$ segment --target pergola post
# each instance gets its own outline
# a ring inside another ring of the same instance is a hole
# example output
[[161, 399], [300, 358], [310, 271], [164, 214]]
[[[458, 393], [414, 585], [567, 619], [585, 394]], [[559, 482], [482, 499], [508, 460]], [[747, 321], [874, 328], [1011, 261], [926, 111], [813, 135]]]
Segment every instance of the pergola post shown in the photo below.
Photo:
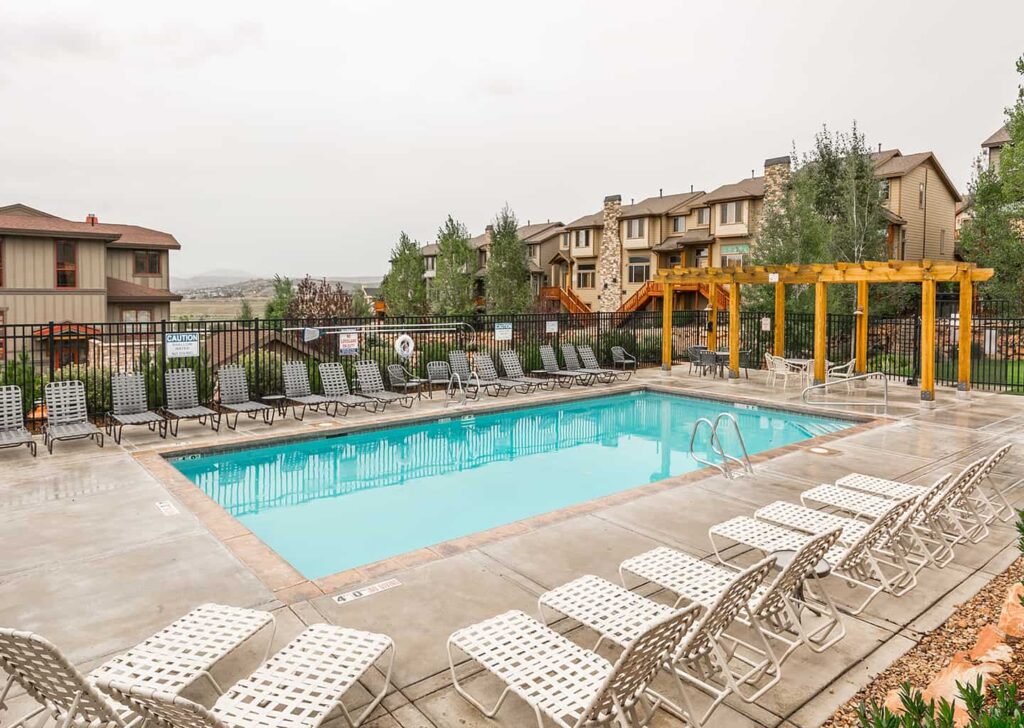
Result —
[[820, 384], [826, 382], [827, 370], [826, 365], [827, 343], [827, 284], [819, 279], [815, 284], [815, 302], [813, 338], [814, 346], [814, 370], [813, 374], [814, 384]]
[[936, 325], [935, 316], [936, 286], [934, 279], [926, 279], [922, 281], [921, 326], [921, 400], [927, 402], [935, 401], [935, 329]]
[[671, 372], [673, 351], [672, 344], [673, 298], [673, 288], [671, 284], [663, 281], [662, 286], [662, 359], [661, 369], [667, 373]]
[[729, 313], [729, 379], [739, 379], [739, 358], [741, 324], [740, 319], [740, 285], [737, 281], [733, 281], [730, 286]]
[[717, 283], [712, 282], [708, 284], [708, 289], [710, 297], [710, 310], [709, 319], [710, 327], [709, 327], [707, 348], [712, 351], [717, 350], [717, 313], [718, 309], [717, 292]]
[[857, 374], [867, 374], [868, 330], [868, 324], [869, 286], [867, 281], [858, 281], [856, 285], [857, 297], [857, 309], [860, 314], [856, 316], [855, 327], [855, 370]]
[[972, 311], [973, 303], [973, 283], [969, 274], [963, 274], [959, 286], [958, 377], [957, 391], [966, 393], [970, 391], [971, 387]]
[[774, 312], [774, 335], [773, 354], [777, 357], [784, 357], [785, 353], [785, 301], [786, 295], [785, 284], [780, 280], [775, 283]]

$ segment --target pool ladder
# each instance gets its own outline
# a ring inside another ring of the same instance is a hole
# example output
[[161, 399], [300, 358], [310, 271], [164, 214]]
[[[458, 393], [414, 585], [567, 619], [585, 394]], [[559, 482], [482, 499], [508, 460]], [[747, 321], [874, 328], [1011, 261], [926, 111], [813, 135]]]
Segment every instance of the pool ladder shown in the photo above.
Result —
[[[722, 412], [714, 420], [704, 417], [699, 418], [694, 424], [689, 445], [689, 453], [692, 459], [703, 465], [713, 467], [718, 470], [728, 478], [733, 478], [733, 465], [739, 465], [745, 473], [752, 475], [753, 469], [737, 419], [731, 413]], [[718, 429], [723, 420], [731, 423], [742, 452], [742, 459], [726, 453], [719, 436]], [[718, 463], [699, 457], [694, 450], [696, 437], [703, 424], [710, 429], [709, 446], [712, 452], [718, 455], [722, 462]]]

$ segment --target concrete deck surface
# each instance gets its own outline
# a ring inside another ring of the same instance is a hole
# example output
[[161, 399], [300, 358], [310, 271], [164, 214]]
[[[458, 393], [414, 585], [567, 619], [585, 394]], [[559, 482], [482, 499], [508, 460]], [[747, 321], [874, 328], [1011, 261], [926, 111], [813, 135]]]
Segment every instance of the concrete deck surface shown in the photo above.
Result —
[[[162, 442], [143, 429], [125, 430], [123, 445], [99, 449], [87, 441], [58, 443], [53, 457], [42, 452], [34, 461], [26, 451], [0, 451], [0, 624], [39, 632], [61, 647], [74, 662], [86, 670], [142, 639], [200, 603], [208, 601], [272, 610], [280, 623], [275, 643], [281, 645], [306, 625], [323, 621], [390, 634], [398, 646], [392, 690], [368, 724], [371, 728], [533, 725], [532, 713], [513, 697], [494, 721], [485, 719], [452, 690], [444, 647], [452, 630], [514, 607], [535, 615], [538, 594], [587, 572], [617, 580], [618, 563], [661, 543], [705, 557], [710, 551], [707, 527], [777, 499], [798, 501], [800, 491], [852, 471], [922, 483], [959, 468], [1005, 441], [1018, 444], [996, 472], [1001, 483], [1015, 482], [1024, 464], [1024, 398], [975, 392], [966, 402], [944, 389], [934, 410], [921, 410], [917, 390], [892, 383], [888, 418], [883, 424], [829, 441], [826, 455], [802, 447], [756, 465], [756, 475], [730, 480], [711, 471], [701, 480], [682, 475], [674, 485], [523, 532], [510, 527], [508, 535], [441, 559], [394, 561], [394, 571], [372, 574], [365, 584], [394, 576], [401, 586], [343, 605], [322, 590], [303, 599], [262, 579], [144, 466], [145, 453], [173, 445], [203, 445], [292, 433], [323, 432], [339, 425], [315, 413], [300, 423], [288, 418], [270, 429], [244, 421], [238, 433], [214, 435], [194, 424], [183, 423], [179, 442]], [[782, 682], [752, 706], [731, 697], [710, 722], [712, 726], [817, 726], [871, 677], [903, 653], [1015, 558], [1014, 531], [999, 524], [985, 542], [959, 550], [959, 560], [945, 569], [925, 568], [916, 589], [901, 599], [879, 596], [859, 619], [847, 618], [848, 635], [834, 650], [819, 656], [802, 649], [785, 664]], [[633, 379], [687, 392], [751, 398], [768, 403], [798, 403], [800, 390], [767, 389], [759, 372], [738, 383], [699, 378], [677, 368], [671, 377], [645, 370]], [[219, 669], [228, 683], [256, 667], [258, 644]], [[473, 689], [494, 694], [496, 686], [466, 663], [459, 667]], [[352, 414], [349, 424], [400, 421], [411, 413], [398, 409], [383, 416]], [[348, 703], [365, 704], [382, 675], [373, 674], [365, 690], [352, 690]], [[0, 725], [20, 713], [30, 701], [25, 695], [15, 698]], [[418, 404], [413, 413], [441, 413], [440, 398]], [[495, 402], [485, 397], [465, 408], [477, 412]], [[677, 726], [680, 722], [661, 713], [654, 726]], [[846, 587], [828, 584], [841, 601]], [[174, 505], [169, 515], [156, 506], [163, 501]], [[540, 398], [512, 394], [512, 399], [537, 402]], [[590, 644], [582, 629], [569, 635]], [[1017, 491], [1016, 506], [1024, 505], [1024, 489]]]

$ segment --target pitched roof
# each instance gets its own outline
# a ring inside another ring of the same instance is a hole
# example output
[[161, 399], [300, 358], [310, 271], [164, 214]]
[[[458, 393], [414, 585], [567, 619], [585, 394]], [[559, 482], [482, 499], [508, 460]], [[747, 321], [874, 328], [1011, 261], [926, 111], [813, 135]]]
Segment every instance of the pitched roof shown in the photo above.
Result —
[[182, 299], [181, 294], [176, 294], [168, 290], [148, 287], [115, 278], [107, 277], [106, 282], [107, 298], [108, 302], [157, 302], [178, 301]]
[[764, 176], [760, 177], [748, 178], [735, 183], [721, 186], [706, 195], [701, 202], [705, 204], [734, 200], [760, 198], [764, 197]]
[[930, 161], [940, 177], [951, 193], [955, 201], [961, 201], [961, 195], [938, 161], [933, 152], [930, 151], [904, 155], [897, 149], [874, 153], [870, 156], [875, 164], [875, 177], [882, 178], [902, 177], [916, 169], [922, 164]]
[[703, 191], [697, 191], [685, 201], [674, 207], [669, 209], [667, 213], [674, 214], [686, 214], [695, 209], [705, 206], [705, 201], [708, 195]]
[[620, 218], [625, 218], [658, 215], [662, 215], [675, 208], [684, 205], [703, 194], [703, 192], [687, 192], [667, 195], [661, 195], [644, 199], [637, 203], [622, 206], [620, 210]]
[[550, 222], [538, 223], [521, 226], [517, 231], [520, 238], [526, 244], [541, 243], [562, 232], [564, 228], [561, 222]]
[[432, 243], [421, 246], [420, 251], [421, 255], [426, 256], [436, 256], [438, 253], [439, 247], [436, 243]]
[[578, 219], [565, 225], [565, 229], [572, 229], [592, 227], [603, 227], [603, 210], [598, 212], [578, 218]]
[[293, 349], [304, 357], [315, 357], [321, 355], [315, 348], [305, 343], [297, 336], [271, 329], [261, 329], [257, 340], [254, 329], [239, 329], [211, 332], [204, 341], [204, 350], [209, 352], [211, 365], [217, 367], [224, 364], [237, 362], [238, 358], [253, 349], [258, 340], [261, 349], [267, 349], [270, 344], [276, 343]]
[[982, 144], [982, 148], [998, 148], [1003, 146], [1010, 141], [1008, 126], [1004, 125], [1002, 127], [986, 139]]
[[702, 228], [688, 231], [680, 235], [669, 236], [660, 244], [653, 246], [653, 250], [659, 252], [672, 252], [680, 250], [687, 244], [698, 244], [711, 242], [714, 238], [711, 236], [706, 228]]
[[17, 203], [0, 208], [0, 234], [6, 234], [36, 237], [52, 237], [57, 236], [81, 239], [93, 239], [106, 241], [116, 248], [137, 248], [180, 249], [180, 245], [172, 234], [134, 225], [80, 222], [67, 220]]

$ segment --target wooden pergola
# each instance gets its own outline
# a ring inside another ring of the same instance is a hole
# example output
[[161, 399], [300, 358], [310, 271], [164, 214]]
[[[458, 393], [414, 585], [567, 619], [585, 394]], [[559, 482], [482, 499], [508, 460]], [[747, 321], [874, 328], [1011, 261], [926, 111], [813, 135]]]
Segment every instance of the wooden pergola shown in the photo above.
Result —
[[975, 264], [950, 261], [903, 261], [712, 268], [688, 268], [680, 266], [659, 270], [654, 280], [662, 284], [663, 309], [662, 368], [670, 371], [672, 355], [672, 298], [674, 288], [686, 284], [703, 284], [708, 287], [710, 304], [710, 341], [717, 341], [717, 286], [727, 285], [729, 294], [729, 377], [739, 378], [740, 342], [740, 325], [741, 285], [746, 284], [770, 284], [775, 286], [773, 351], [776, 356], [784, 356], [786, 284], [815, 285], [814, 336], [814, 382], [819, 383], [826, 381], [827, 319], [828, 284], [856, 284], [857, 310], [855, 336], [855, 371], [866, 374], [868, 324], [869, 284], [902, 283], [920, 283], [922, 288], [921, 307], [921, 400], [933, 401], [935, 385], [936, 282], [957, 282], [959, 286], [958, 390], [968, 391], [970, 387], [972, 306], [974, 284], [992, 278], [993, 269], [976, 268]]

